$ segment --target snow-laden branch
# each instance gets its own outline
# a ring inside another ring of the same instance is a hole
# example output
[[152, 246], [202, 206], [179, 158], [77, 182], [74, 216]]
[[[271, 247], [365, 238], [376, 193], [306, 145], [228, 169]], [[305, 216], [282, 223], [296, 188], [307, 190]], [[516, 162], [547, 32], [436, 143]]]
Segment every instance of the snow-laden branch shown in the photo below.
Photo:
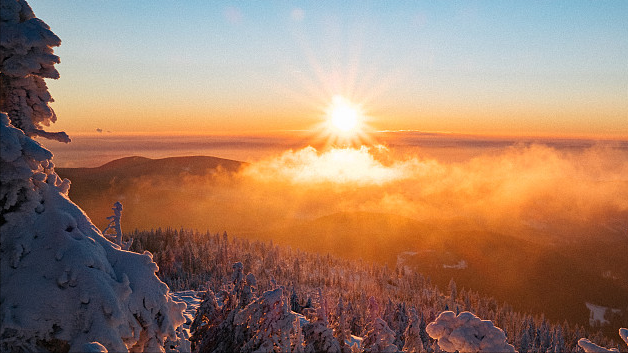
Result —
[[25, 0], [3, 0], [0, 7], [0, 111], [7, 112], [14, 126], [20, 129], [28, 136], [38, 136], [63, 142], [71, 142], [66, 132], [44, 132], [43, 127], [55, 122], [57, 118], [50, 104], [54, 101], [49, 92], [44, 78], [59, 79], [59, 74], [54, 65], [60, 63], [59, 57], [55, 55], [52, 48], [61, 45], [61, 40], [50, 29], [47, 24], [35, 16], [32, 10]]
[[[599, 346], [589, 340], [590, 339], [582, 338], [578, 341], [578, 345], [587, 353], [619, 353], [619, 349], [613, 348], [609, 349], [604, 347]], [[628, 329], [624, 328], [619, 328], [619, 334], [622, 339], [628, 346]]]

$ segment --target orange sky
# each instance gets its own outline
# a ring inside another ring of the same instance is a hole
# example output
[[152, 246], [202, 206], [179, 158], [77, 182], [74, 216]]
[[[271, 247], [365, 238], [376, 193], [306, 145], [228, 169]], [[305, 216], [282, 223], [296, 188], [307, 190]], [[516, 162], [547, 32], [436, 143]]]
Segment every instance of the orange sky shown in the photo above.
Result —
[[83, 134], [100, 129], [113, 132], [258, 133], [281, 130], [311, 130], [325, 118], [325, 111], [335, 94], [361, 105], [373, 130], [415, 130], [500, 135], [582, 136], [628, 139], [628, 46], [625, 1], [525, 3], [500, 4], [486, 1], [430, 4], [408, 3], [383, 6], [381, 2], [339, 3], [330, 2], [274, 3], [261, 7], [246, 3], [232, 5], [220, 2], [158, 4], [140, 1], [121, 12], [115, 3], [78, 4], [68, 1], [50, 2], [34, 0], [31, 4], [37, 16], [43, 19], [64, 42], [55, 52], [61, 57], [60, 80], [48, 82], [59, 121], [49, 130]]

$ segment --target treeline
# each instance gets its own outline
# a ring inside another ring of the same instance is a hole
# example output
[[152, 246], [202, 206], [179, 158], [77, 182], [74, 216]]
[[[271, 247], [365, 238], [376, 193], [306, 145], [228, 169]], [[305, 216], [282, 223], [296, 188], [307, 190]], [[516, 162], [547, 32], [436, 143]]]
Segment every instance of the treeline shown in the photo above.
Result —
[[[288, 299], [292, 311], [305, 314], [322, 307], [328, 317], [333, 317], [339, 303], [342, 303], [348, 334], [363, 337], [367, 335], [375, 314], [383, 320], [394, 333], [394, 341], [399, 350], [403, 349], [405, 332], [408, 327], [412, 313], [416, 313], [416, 324], [425, 350], [432, 351], [435, 343], [425, 332], [426, 325], [435, 320], [441, 311], [450, 310], [455, 312], [470, 311], [482, 319], [489, 320], [505, 331], [508, 341], [520, 352], [576, 352], [578, 339], [585, 337], [602, 346], [627, 349], [598, 330], [594, 332], [589, 328], [576, 324], [551, 322], [542, 316], [516, 312], [508, 305], [464, 288], [459, 289], [452, 280], [446, 294], [422, 275], [407, 268], [390, 268], [360, 261], [351, 261], [327, 255], [309, 253], [268, 243], [206, 232], [170, 229], [158, 229], [149, 231], [136, 231], [128, 235], [135, 239], [130, 250], [139, 252], [150, 251], [159, 267], [158, 276], [174, 291], [191, 289], [198, 290], [210, 290], [214, 293], [225, 293], [226, 286], [233, 285], [233, 263], [242, 262], [243, 272], [254, 274], [256, 294], [280, 288]], [[373, 305], [371, 297], [376, 301], [377, 313], [373, 313]]]

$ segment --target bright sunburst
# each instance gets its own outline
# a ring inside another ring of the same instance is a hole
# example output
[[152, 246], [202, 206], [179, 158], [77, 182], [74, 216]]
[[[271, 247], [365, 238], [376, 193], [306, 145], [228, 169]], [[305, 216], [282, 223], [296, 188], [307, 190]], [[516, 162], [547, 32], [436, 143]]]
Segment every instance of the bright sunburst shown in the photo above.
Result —
[[371, 129], [368, 124], [368, 118], [362, 109], [362, 105], [354, 103], [348, 99], [340, 95], [335, 95], [321, 117], [322, 121], [316, 126], [317, 135], [316, 139], [322, 139], [326, 147], [358, 147], [365, 144], [369, 145], [373, 143], [369, 132]]
[[347, 101], [341, 97], [336, 96], [330, 110], [329, 117], [331, 125], [335, 128], [346, 134], [352, 133], [358, 126], [359, 111]]
[[337, 95], [332, 98], [331, 103], [326, 110], [325, 135], [327, 135], [328, 142], [335, 145], [342, 145], [353, 144], [364, 139], [366, 123], [364, 115], [360, 107], [342, 96]]

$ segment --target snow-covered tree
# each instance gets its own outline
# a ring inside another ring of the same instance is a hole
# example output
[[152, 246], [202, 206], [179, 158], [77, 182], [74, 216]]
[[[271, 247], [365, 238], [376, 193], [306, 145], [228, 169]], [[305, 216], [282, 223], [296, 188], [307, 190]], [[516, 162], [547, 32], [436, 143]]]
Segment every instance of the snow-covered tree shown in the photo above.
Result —
[[123, 207], [120, 202], [116, 202], [113, 208], [114, 214], [106, 218], [111, 221], [106, 228], [102, 231], [103, 235], [113, 242], [120, 246], [124, 250], [129, 250], [133, 242], [132, 238], [127, 241], [123, 241], [123, 234], [121, 228], [121, 215]]
[[[588, 339], [582, 338], [578, 341], [578, 345], [587, 353], [619, 353], [619, 350], [615, 348], [610, 349], [596, 345]], [[619, 334], [623, 341], [628, 345], [628, 329], [624, 328], [619, 328]]]
[[203, 293], [203, 300], [199, 306], [193, 321], [190, 327], [190, 331], [196, 334], [197, 337], [202, 337], [212, 327], [217, 326], [220, 322], [222, 313], [219, 307], [215, 294], [210, 289]]
[[292, 339], [292, 348], [291, 352], [294, 353], [304, 353], [304, 338], [302, 329], [300, 319], [299, 317], [296, 317], [294, 326], [295, 328], [294, 333]]
[[395, 341], [395, 334], [393, 330], [391, 330], [387, 323], [379, 317], [379, 305], [376, 299], [372, 295], [368, 300], [367, 314], [369, 321], [366, 325], [364, 339], [362, 343], [362, 348], [364, 352], [395, 352], [400, 350], [394, 343]]
[[470, 312], [463, 312], [458, 315], [451, 311], [444, 311], [439, 315], [435, 321], [430, 323], [427, 327], [427, 332], [432, 338], [437, 340], [439, 347], [443, 350], [449, 352], [515, 352], [514, 347], [507, 343], [504, 331], [499, 328], [494, 326], [492, 322], [488, 320], [482, 320]]
[[305, 345], [304, 352], [309, 353], [322, 352], [337, 353], [341, 353], [340, 345], [333, 335], [333, 330], [327, 326], [321, 321], [317, 320], [303, 326], [304, 343]]
[[51, 153], [11, 124], [7, 114], [0, 114], [0, 161], [1, 201], [0, 232], [1, 316], [0, 335], [2, 351], [51, 349], [50, 345], [82, 350], [85, 343], [98, 342], [111, 351], [142, 350], [160, 351], [166, 336], [173, 335], [175, 327], [183, 323], [182, 311], [186, 304], [173, 302], [168, 293], [168, 287], [155, 276], [158, 269], [150, 253], [139, 254], [120, 250], [119, 246], [107, 240], [91, 222], [82, 210], [68, 199], [69, 181], [60, 179], [54, 172]]
[[51, 153], [30, 137], [42, 136], [68, 142], [66, 133], [47, 133], [40, 128], [56, 120], [48, 104], [51, 100], [43, 79], [59, 77], [53, 65], [59, 61], [50, 48], [60, 44], [59, 40], [42, 21], [34, 17], [32, 10], [24, 0], [5, 0], [0, 4], [0, 66], [0, 108], [9, 112], [0, 114], [0, 241], [0, 351], [96, 351], [104, 349], [117, 352], [132, 351], [163, 351], [164, 339], [169, 336], [174, 338], [175, 330], [184, 320], [182, 312], [186, 304], [172, 301], [168, 288], [155, 274], [158, 269], [150, 253], [140, 254], [121, 250], [119, 246], [106, 239], [80, 208], [68, 199], [69, 181], [60, 179], [54, 171]]
[[316, 311], [316, 318], [314, 321], [304, 325], [303, 329], [305, 349], [303, 350], [307, 353], [321, 352], [340, 353], [341, 351], [340, 345], [336, 339], [335, 339], [333, 330], [329, 327], [329, 323], [327, 315], [328, 310], [326, 298], [323, 295], [321, 290], [319, 289], [318, 297], [319, 301], [317, 310]]
[[448, 283], [449, 293], [449, 305], [452, 310], [455, 310], [456, 305], [457, 291], [457, 286], [453, 278], [451, 278], [449, 284]]
[[350, 337], [350, 333], [348, 327], [346, 314], [342, 296], [340, 296], [335, 310], [333, 314], [333, 321], [332, 326], [334, 334], [340, 346], [342, 352], [345, 353], [350, 352], [350, 347], [346, 343], [347, 339]]
[[388, 326], [385, 321], [378, 317], [369, 325], [363, 341], [362, 346], [364, 352], [395, 352], [399, 351], [398, 347], [394, 344], [395, 338], [395, 334]]
[[53, 48], [60, 45], [61, 41], [50, 29], [48, 25], [36, 17], [30, 7], [25, 0], [3, 0], [0, 6], [0, 86], [0, 111], [8, 113], [13, 125], [21, 130], [28, 136], [40, 136], [64, 142], [71, 141], [65, 132], [50, 133], [43, 130], [43, 126], [48, 126], [56, 121], [56, 116], [49, 104], [54, 101], [48, 91], [44, 78], [56, 79], [60, 76], [54, 65], [60, 62], [59, 57], [54, 55]]
[[290, 333], [294, 331], [294, 325], [296, 317], [288, 308], [288, 302], [283, 293], [283, 288], [280, 287], [274, 290], [267, 291], [236, 314], [234, 321], [234, 325], [244, 325], [250, 333], [251, 337], [240, 350], [242, 352], [289, 352], [291, 349]]
[[424, 352], [425, 350], [422, 343], [420, 325], [420, 319], [415, 308], [411, 308], [409, 311], [409, 322], [404, 333], [405, 343], [404, 341], [403, 352], [408, 352], [413, 353]]

